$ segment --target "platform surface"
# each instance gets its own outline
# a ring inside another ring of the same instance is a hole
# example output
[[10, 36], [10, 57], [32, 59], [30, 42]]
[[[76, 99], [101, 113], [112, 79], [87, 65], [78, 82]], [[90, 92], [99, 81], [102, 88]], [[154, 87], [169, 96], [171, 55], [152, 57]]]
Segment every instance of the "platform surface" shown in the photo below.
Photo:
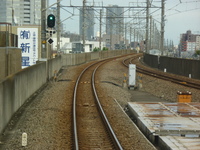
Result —
[[[199, 150], [200, 150], [200, 103], [176, 103], [154, 102], [129, 102], [128, 104], [129, 108], [134, 116], [134, 117], [138, 119], [140, 123], [140, 127], [141, 125], [143, 126], [149, 130], [149, 132], [155, 136], [159, 136], [161, 142], [162, 141], [172, 149], [176, 150], [177, 149], [182, 149], [184, 147], [192, 150], [198, 147], [199, 147]], [[176, 142], [172, 142], [172, 138], [175, 141], [176, 139]], [[174, 143], [179, 143], [178, 146]], [[193, 145], [192, 147], [190, 146]]]

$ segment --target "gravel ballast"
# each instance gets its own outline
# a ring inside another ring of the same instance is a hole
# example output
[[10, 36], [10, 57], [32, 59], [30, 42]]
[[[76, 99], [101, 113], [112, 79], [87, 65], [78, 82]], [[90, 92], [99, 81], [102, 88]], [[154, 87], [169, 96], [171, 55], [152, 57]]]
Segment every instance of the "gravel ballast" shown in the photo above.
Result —
[[[52, 149], [62, 149], [64, 150], [72, 148], [72, 139], [71, 134], [72, 130], [71, 123], [71, 107], [72, 103], [71, 100], [73, 96], [73, 89], [75, 82], [74, 82], [78, 75], [77, 71], [82, 65], [78, 66], [65, 67], [59, 79], [64, 79], [59, 82], [50, 81], [44, 89], [37, 97], [27, 102], [27, 106], [22, 109], [15, 115], [13, 121], [12, 119], [5, 131], [1, 136], [0, 143], [0, 149], [5, 150], [27, 149], [31, 150]], [[128, 74], [128, 69], [124, 67], [120, 64], [122, 60], [115, 60], [106, 67], [101, 69], [101, 74], [98, 78], [100, 87], [113, 101], [113, 103], [119, 103], [122, 109], [126, 108], [127, 102], [134, 101], [133, 94], [128, 88], [123, 88], [122, 86], [124, 78], [124, 73]], [[193, 101], [199, 102], [200, 92], [197, 90], [192, 89], [188, 89], [182, 86], [151, 77], [143, 75], [142, 78], [142, 88], [138, 91], [147, 92], [169, 102], [174, 102], [177, 100], [176, 95], [176, 91], [191, 91], [193, 94]], [[22, 147], [21, 142], [21, 137], [23, 132], [26, 132], [28, 136], [28, 143], [26, 147]], [[143, 136], [138, 134], [137, 136], [128, 134], [128, 129], [125, 134], [127, 134], [127, 144], [129, 144], [132, 137]], [[145, 143], [141, 143], [140, 144], [141, 140], [137, 140], [138, 146], [141, 144], [148, 149], [153, 149], [147, 141], [147, 146], [145, 146]], [[114, 84], [107, 83], [104, 81], [108, 81], [114, 83]], [[132, 124], [129, 119], [130, 124]]]

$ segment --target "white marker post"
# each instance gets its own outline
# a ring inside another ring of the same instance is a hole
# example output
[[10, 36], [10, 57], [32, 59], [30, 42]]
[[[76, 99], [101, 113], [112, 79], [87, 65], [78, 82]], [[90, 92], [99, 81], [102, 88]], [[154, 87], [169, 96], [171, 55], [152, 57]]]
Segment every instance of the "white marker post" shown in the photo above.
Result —
[[22, 135], [22, 145], [23, 147], [27, 146], [27, 133], [24, 132]]

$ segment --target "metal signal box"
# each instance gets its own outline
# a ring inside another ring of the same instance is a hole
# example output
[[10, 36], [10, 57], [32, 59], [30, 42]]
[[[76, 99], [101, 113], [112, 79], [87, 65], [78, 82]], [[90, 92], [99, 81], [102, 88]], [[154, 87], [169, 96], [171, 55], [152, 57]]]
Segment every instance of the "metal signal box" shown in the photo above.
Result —
[[135, 87], [136, 83], [136, 65], [134, 64], [129, 64], [129, 88], [134, 87]]

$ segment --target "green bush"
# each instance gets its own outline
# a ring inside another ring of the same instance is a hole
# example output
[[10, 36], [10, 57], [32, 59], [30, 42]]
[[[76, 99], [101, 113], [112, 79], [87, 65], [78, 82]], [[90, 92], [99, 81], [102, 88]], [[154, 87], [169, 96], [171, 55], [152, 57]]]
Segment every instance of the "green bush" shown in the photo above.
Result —
[[196, 50], [196, 54], [199, 55], [200, 55], [200, 50]]
[[100, 48], [95, 47], [93, 50], [93, 52], [101, 51], [100, 50]]
[[103, 47], [102, 51], [107, 51], [108, 49], [109, 48]]

